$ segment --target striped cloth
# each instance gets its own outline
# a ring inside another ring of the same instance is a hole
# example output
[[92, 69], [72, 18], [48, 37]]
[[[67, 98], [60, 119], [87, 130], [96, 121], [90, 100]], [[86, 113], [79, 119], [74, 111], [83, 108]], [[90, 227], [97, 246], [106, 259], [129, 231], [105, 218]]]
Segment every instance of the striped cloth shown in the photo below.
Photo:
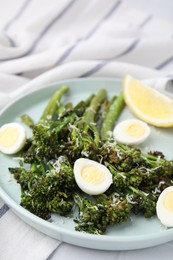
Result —
[[[2, 107], [11, 100], [31, 89], [35, 89], [45, 84], [59, 80], [71, 78], [93, 77], [116, 77], [121, 78], [127, 73], [132, 75], [141, 79], [153, 79], [163, 78], [169, 79], [173, 77], [173, 27], [172, 23], [159, 19], [149, 12], [142, 12], [127, 4], [126, 1], [114, 0], [105, 0], [101, 1], [97, 0], [88, 1], [72, 0], [22, 0], [6, 1], [0, 0], [0, 107]], [[24, 223], [9, 210], [8, 206], [0, 199], [0, 259], [4, 260], [9, 259], [41, 260], [47, 258], [60, 243], [60, 242], [41, 234]], [[169, 90], [172, 91], [172, 85]]]

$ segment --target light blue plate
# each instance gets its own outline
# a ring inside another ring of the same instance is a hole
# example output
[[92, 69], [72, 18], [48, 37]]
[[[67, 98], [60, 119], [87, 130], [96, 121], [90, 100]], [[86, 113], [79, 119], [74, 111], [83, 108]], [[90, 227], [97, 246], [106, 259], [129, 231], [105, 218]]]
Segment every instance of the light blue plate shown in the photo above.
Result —
[[[126, 250], [144, 248], [153, 246], [168, 242], [173, 239], [173, 229], [167, 229], [161, 225], [157, 218], [145, 219], [139, 216], [132, 216], [129, 222], [119, 225], [109, 227], [105, 235], [94, 235], [78, 232], [74, 230], [75, 224], [72, 219], [61, 217], [57, 215], [52, 215], [53, 223], [44, 220], [32, 214], [20, 206], [20, 188], [8, 171], [8, 167], [17, 165], [18, 162], [13, 157], [0, 154], [0, 195], [2, 198], [16, 214], [27, 223], [38, 230], [52, 237], [65, 242], [83, 247], [106, 250]], [[119, 93], [122, 87], [122, 84], [120, 80], [100, 78], [102, 79], [93, 78], [91, 79], [75, 79], [59, 82], [30, 93], [15, 101], [1, 111], [0, 118], [0, 125], [13, 121], [20, 122], [20, 115], [26, 113], [30, 115], [33, 119], [37, 121], [51, 96], [58, 87], [65, 84], [70, 86], [70, 92], [65, 95], [64, 101], [72, 101], [74, 104], [83, 99], [86, 99], [91, 93], [96, 92], [101, 88], [106, 88], [110, 96], [114, 95]], [[173, 128], [163, 129], [151, 127], [151, 136], [140, 148], [145, 151], [154, 150], [160, 150], [166, 155], [167, 159], [173, 158], [173, 154], [172, 150], [173, 144]], [[127, 118], [134, 117], [126, 107], [118, 121]], [[31, 134], [28, 128], [27, 130], [28, 137]]]

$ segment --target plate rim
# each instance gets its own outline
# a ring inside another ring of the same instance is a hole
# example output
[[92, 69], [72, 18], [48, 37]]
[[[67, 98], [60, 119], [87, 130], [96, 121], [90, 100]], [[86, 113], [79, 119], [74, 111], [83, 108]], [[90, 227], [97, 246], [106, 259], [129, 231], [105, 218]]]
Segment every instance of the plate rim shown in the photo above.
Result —
[[75, 77], [73, 78], [65, 79], [57, 81], [55, 81], [45, 84], [39, 86], [35, 89], [29, 89], [24, 93], [20, 94], [18, 97], [14, 97], [12, 101], [11, 99], [4, 107], [0, 109], [0, 116], [11, 106], [15, 103], [31, 94], [39, 92], [41, 90], [47, 89], [47, 88], [56, 86], [57, 84], [59, 85], [61, 84], [62, 86], [65, 82], [65, 85], [69, 80], [70, 82], [74, 81], [75, 83], [76, 79], [78, 81], [103, 81], [101, 80], [109, 81], [113, 81], [113, 80], [117, 82], [118, 81], [119, 83], [123, 81], [122, 80], [121, 78], [107, 77], [97, 77], [79, 78], [75, 78]]

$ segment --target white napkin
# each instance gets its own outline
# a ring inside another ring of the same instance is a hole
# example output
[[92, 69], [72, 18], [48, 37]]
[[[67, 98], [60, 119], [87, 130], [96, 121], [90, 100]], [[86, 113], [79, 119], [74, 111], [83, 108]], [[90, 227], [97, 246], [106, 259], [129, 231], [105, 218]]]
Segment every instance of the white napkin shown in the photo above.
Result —
[[1, 219], [0, 228], [0, 259], [4, 260], [9, 259], [17, 260], [22, 259], [28, 260], [35, 259], [42, 260], [48, 258], [51, 252], [52, 252], [56, 249], [60, 242], [45, 235], [37, 231], [26, 224], [22, 221], [3, 203], [0, 198], [0, 221]]
[[6, 0], [6, 4], [1, 0], [0, 19], [1, 30], [0, 39], [0, 72], [13, 74], [24, 73], [23, 75], [34, 78], [44, 72], [56, 67], [60, 68], [64, 64], [83, 61], [96, 61], [97, 63], [88, 67], [82, 72], [80, 76], [90, 76], [106, 67], [113, 61], [118, 61], [131, 63], [148, 67], [162, 69], [166, 68], [167, 72], [171, 72], [173, 68], [168, 69], [171, 62], [173, 50], [172, 24], [159, 19], [155, 17], [150, 13], [144, 13], [131, 7], [122, 1], [118, 0], [113, 0], [105, 1], [93, 0], [91, 4], [87, 1], [67, 0], [62, 1], [58, 0], [51, 0], [51, 6], [49, 0], [22, 1], [16, 0], [12, 4], [10, 0]]
[[[173, 67], [172, 60], [173, 51], [172, 24], [154, 17], [151, 13], [142, 12], [127, 4], [123, 1], [116, 0], [102, 1], [96, 0], [88, 1], [66, 0], [62, 1], [58, 0], [52, 0], [50, 5], [50, 0], [23, 0], [7, 1], [0, 0], [0, 106], [1, 108], [10, 101], [22, 94], [41, 87], [46, 84], [64, 79], [84, 77], [116, 77], [121, 78], [127, 73], [140, 79], [144, 80], [152, 79], [152, 83], [165, 81], [158, 85], [163, 89], [166, 85], [165, 80], [173, 78], [172, 67]], [[0, 200], [0, 259], [4, 260], [11, 259], [30, 259], [38, 260], [47, 258], [60, 243], [60, 242], [44, 235], [30, 227], [12, 213], [5, 203]], [[172, 86], [166, 89], [173, 89]]]

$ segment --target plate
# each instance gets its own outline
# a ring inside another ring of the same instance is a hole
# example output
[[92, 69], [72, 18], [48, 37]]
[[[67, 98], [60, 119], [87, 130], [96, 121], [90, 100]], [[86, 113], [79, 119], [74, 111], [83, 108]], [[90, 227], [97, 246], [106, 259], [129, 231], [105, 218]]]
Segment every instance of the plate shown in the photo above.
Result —
[[[24, 221], [36, 229], [48, 235], [49, 236], [64, 242], [88, 248], [107, 250], [129, 250], [149, 247], [165, 243], [173, 239], [173, 229], [167, 229], [161, 225], [157, 217], [146, 219], [140, 216], [132, 216], [128, 222], [123, 224], [109, 227], [105, 235], [96, 235], [79, 232], [74, 230], [75, 224], [72, 219], [59, 216], [55, 214], [52, 216], [53, 222], [46, 221], [34, 215], [20, 206], [20, 188], [19, 186], [8, 171], [8, 167], [17, 165], [17, 161], [13, 157], [0, 154], [0, 195], [13, 211], [17, 215]], [[36, 121], [38, 120], [42, 112], [48, 101], [57, 88], [65, 84], [70, 86], [70, 91], [64, 96], [64, 101], [72, 101], [74, 104], [81, 100], [86, 98], [92, 93], [96, 92], [101, 88], [107, 89], [109, 97], [115, 94], [119, 94], [122, 87], [122, 81], [115, 79], [99, 78], [89, 78], [87, 79], [74, 79], [60, 82], [41, 88], [18, 99], [1, 111], [0, 118], [1, 125], [5, 123], [15, 121], [20, 123], [20, 115], [24, 113], [28, 114]], [[167, 159], [171, 159], [172, 154], [173, 140], [172, 136], [173, 132], [173, 128], [163, 129], [151, 127], [151, 135], [145, 144], [139, 148], [147, 151], [152, 150], [160, 150], [166, 155]], [[119, 119], [134, 117], [126, 106]], [[27, 130], [28, 137], [31, 134], [28, 128]]]

